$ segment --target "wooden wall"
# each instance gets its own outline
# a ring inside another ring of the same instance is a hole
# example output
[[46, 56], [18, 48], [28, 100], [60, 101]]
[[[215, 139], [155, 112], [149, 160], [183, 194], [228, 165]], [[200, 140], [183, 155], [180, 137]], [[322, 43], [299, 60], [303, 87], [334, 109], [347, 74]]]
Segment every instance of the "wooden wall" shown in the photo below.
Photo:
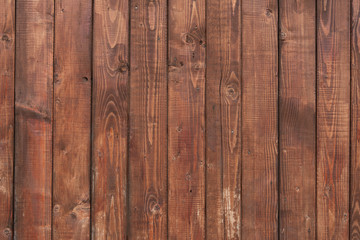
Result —
[[290, 239], [360, 239], [360, 0], [0, 0], [0, 239], [187, 239]]

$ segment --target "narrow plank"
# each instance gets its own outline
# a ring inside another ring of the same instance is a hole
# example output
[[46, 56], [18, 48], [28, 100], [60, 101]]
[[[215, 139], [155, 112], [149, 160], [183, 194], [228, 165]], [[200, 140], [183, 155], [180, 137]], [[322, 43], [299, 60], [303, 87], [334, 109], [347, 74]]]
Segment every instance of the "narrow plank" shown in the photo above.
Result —
[[91, 52], [92, 4], [90, 0], [73, 1], [69, 0], [55, 1], [55, 46], [54, 57], [54, 97], [55, 101], [54, 110], [54, 124], [53, 189], [53, 239], [90, 239], [90, 155], [91, 105]]
[[315, 239], [316, 205], [316, 107], [316, 1], [310, 0], [301, 1], [281, 0], [279, 8], [280, 12], [280, 66], [279, 91], [280, 163], [280, 234], [280, 239]]
[[167, 239], [167, 233], [167, 117], [167, 0], [137, 0], [131, 2], [131, 30], [130, 55], [131, 63], [130, 86], [130, 135], [129, 158], [129, 239]]
[[278, 157], [278, 63], [278, 9], [277, 0], [243, 0], [242, 10], [243, 22], [242, 27], [243, 31], [242, 54], [242, 75], [243, 79], [242, 86], [242, 141], [243, 145], [242, 158], [242, 239], [278, 239], [278, 191], [277, 187], [278, 183], [277, 175]]
[[1, 239], [12, 239], [13, 225], [13, 171], [14, 149], [14, 77], [15, 55], [15, 0], [0, 0], [0, 35], [1, 39], [0, 44], [0, 123], [0, 233]]
[[52, 165], [52, 123], [53, 101], [53, 41], [54, 1], [30, 0], [17, 0], [16, 5], [16, 57], [15, 102], [15, 190], [14, 235], [15, 239], [51, 239]]
[[351, 204], [350, 214], [350, 239], [360, 239], [360, 149], [359, 151], [360, 145], [360, 90], [360, 42], [360, 0], [352, 0], [352, 7], [351, 50], [351, 105], [351, 155], [351, 196], [350, 200]]
[[168, 79], [168, 139], [168, 176], [169, 182], [168, 193], [169, 239], [205, 239], [205, 120], [204, 116], [205, 108], [205, 0], [171, 0], [169, 4], [169, 26]]
[[128, 113], [128, 44], [129, 24], [128, 1], [113, 1], [102, 0], [94, 2], [93, 39], [93, 134], [92, 160], [93, 162], [92, 185], [92, 239], [126, 239], [127, 231], [127, 177]]
[[350, 103], [350, 21], [350, 1], [329, 0], [327, 1], [318, 1], [318, 23], [317, 54], [318, 58], [317, 123], [317, 239], [348, 239], [349, 235], [349, 159]]
[[207, 5], [207, 40], [206, 99], [206, 180], [206, 214], [207, 220], [206, 225], [207, 239], [240, 239], [241, 235], [241, 117], [241, 1], [223, 0], [208, 0]]

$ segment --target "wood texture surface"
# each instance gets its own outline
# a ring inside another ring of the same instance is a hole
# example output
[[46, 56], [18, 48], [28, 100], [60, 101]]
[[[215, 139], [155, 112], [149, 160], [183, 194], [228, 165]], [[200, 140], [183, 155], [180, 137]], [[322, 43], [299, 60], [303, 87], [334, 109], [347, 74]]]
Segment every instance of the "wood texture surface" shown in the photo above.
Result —
[[349, 234], [349, 160], [350, 105], [350, 1], [329, 0], [327, 1], [318, 1], [317, 46], [318, 75], [317, 96], [317, 239], [347, 239]]
[[206, 107], [206, 205], [206, 227], [207, 239], [241, 239], [241, 233], [241, 4], [240, 0], [233, 1], [209, 0], [207, 4], [207, 30]]
[[359, 23], [360, 15], [360, 0], [353, 0], [352, 4], [351, 47], [351, 116], [351, 182], [350, 189], [351, 193], [350, 204], [351, 209], [350, 210], [350, 239], [360, 239], [360, 148], [360, 78], [360, 21]]
[[51, 226], [52, 180], [52, 125], [53, 103], [53, 52], [54, 8], [53, 1], [33, 0], [17, 0], [16, 5], [16, 67], [15, 90], [15, 199], [14, 239], [51, 239]]
[[316, 229], [316, 133], [316, 15], [316, 2], [312, 0], [299, 1], [287, 0], [280, 0], [280, 37], [279, 41], [280, 51], [279, 103], [279, 120], [280, 134], [279, 138], [280, 150], [280, 215], [280, 239], [315, 239]]
[[130, 97], [130, 117], [129, 176], [129, 239], [167, 239], [167, 115], [167, 18], [166, 1], [162, 0], [149, 1], [145, 0], [131, 1], [131, 35], [130, 50], [131, 54]]
[[242, 25], [243, 33], [242, 52], [242, 119], [242, 193], [242, 239], [278, 239], [278, 233], [278, 139], [278, 17], [278, 6], [276, 0], [265, 1], [261, 0], [242, 0]]
[[13, 225], [13, 172], [14, 150], [14, 94], [15, 52], [15, 0], [0, 0], [0, 55], [0, 138], [0, 239], [12, 239]]
[[205, 39], [205, 0], [170, 0], [169, 4], [168, 19], [169, 24], [168, 43], [169, 48], [168, 57], [168, 151], [168, 195], [169, 239], [205, 239], [205, 135], [205, 54], [206, 50]]
[[54, 148], [53, 165], [53, 239], [90, 239], [90, 162], [91, 102], [91, 77], [92, 5], [91, 1], [87, 0], [74, 1], [70, 0], [55, 1], [55, 31], [54, 72], [54, 128], [53, 144]]
[[128, 109], [129, 103], [128, 90], [128, 78], [129, 58], [128, 54], [129, 22], [128, 1], [115, 1], [102, 0], [94, 2], [93, 43], [93, 94], [92, 98], [93, 106], [92, 126], [93, 134], [92, 159], [93, 163], [92, 182], [92, 239], [126, 239], [127, 229], [127, 190], [128, 126]]

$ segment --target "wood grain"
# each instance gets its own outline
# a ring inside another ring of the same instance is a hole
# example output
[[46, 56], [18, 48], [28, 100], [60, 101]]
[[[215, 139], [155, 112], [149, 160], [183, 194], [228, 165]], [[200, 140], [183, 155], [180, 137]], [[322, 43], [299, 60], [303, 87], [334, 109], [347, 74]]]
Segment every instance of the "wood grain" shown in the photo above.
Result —
[[115, 1], [101, 0], [94, 2], [93, 51], [93, 72], [94, 76], [93, 83], [93, 145], [92, 150], [93, 162], [92, 185], [92, 239], [126, 239], [127, 231], [127, 182], [128, 108], [129, 103], [128, 90], [128, 52], [129, 22], [128, 1]]
[[168, 7], [169, 26], [168, 43], [169, 48], [168, 57], [168, 99], [168, 177], [169, 181], [168, 192], [169, 239], [205, 239], [205, 120], [204, 116], [205, 110], [205, 0], [171, 0]]
[[242, 141], [243, 145], [242, 158], [242, 239], [278, 239], [278, 233], [278, 180], [277, 176], [278, 170], [278, 81], [278, 6], [276, 0], [265, 1], [261, 0], [242, 0], [242, 27], [243, 31], [242, 54], [242, 75], [243, 79], [242, 86]]
[[51, 239], [52, 166], [52, 125], [53, 103], [53, 40], [54, 6], [53, 1], [31, 0], [17, 0], [16, 5], [16, 57], [15, 102], [15, 199], [14, 239]]
[[167, 7], [166, 0], [138, 0], [131, 2], [131, 35], [130, 50], [131, 54], [130, 97], [130, 129], [129, 164], [129, 239], [167, 239], [167, 115]]
[[0, 162], [0, 239], [12, 239], [13, 225], [13, 171], [14, 149], [14, 84], [15, 50], [15, 0], [0, 0], [0, 80]]
[[90, 150], [91, 112], [91, 51], [92, 3], [88, 0], [73, 1], [69, 0], [55, 1], [55, 22], [54, 81], [54, 134], [53, 139], [54, 143], [53, 172], [53, 239], [90, 239]]
[[315, 239], [316, 209], [316, 93], [316, 2], [312, 0], [299, 1], [287, 0], [280, 0], [280, 7], [280, 64], [279, 95], [280, 159], [280, 217], [280, 239]]
[[317, 239], [347, 239], [349, 234], [349, 161], [350, 103], [350, 24], [349, 20], [350, 14], [350, 1], [327, 0], [329, 1], [318, 1], [318, 15], [317, 57], [318, 61], [317, 112], [317, 215]]
[[350, 214], [350, 239], [360, 239], [360, 154], [360, 104], [360, 21], [359, 23], [360, 15], [360, 0], [352, 0], [352, 6], [351, 50], [351, 121], [351, 183]]
[[208, 0], [207, 5], [207, 39], [206, 98], [206, 201], [206, 230], [208, 239], [241, 239], [241, 233], [241, 0], [234, 1]]

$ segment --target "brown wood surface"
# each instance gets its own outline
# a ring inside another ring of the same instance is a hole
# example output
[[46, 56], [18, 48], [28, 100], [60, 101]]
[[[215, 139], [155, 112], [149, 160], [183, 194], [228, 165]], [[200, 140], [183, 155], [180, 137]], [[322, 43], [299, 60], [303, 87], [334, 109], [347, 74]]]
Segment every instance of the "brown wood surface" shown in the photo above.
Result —
[[167, 239], [167, 114], [167, 18], [166, 1], [162, 0], [149, 1], [145, 0], [131, 1], [131, 35], [130, 50], [131, 54], [130, 97], [130, 115], [129, 176], [129, 239]]
[[15, 108], [15, 172], [14, 239], [51, 239], [51, 212], [52, 194], [52, 125], [53, 103], [53, 42], [54, 20], [54, 1], [32, 0], [17, 0], [16, 5], [16, 51]]
[[317, 239], [347, 239], [349, 234], [349, 162], [350, 103], [350, 0], [343, 1], [335, 0], [330, 0], [326, 1], [318, 1], [317, 46], [318, 75], [317, 96]]
[[92, 2], [88, 0], [75, 1], [71, 0], [55, 1], [55, 33], [54, 70], [54, 121], [53, 152], [53, 239], [90, 239], [90, 157], [91, 95], [91, 52]]
[[169, 49], [168, 56], [168, 178], [168, 197], [169, 239], [205, 239], [205, 233], [205, 116], [205, 55], [206, 50], [205, 35], [205, 0], [170, 0], [168, 8], [169, 25], [168, 42]]
[[93, 131], [92, 166], [92, 234], [92, 239], [126, 239], [127, 229], [127, 163], [128, 153], [127, 149], [128, 143], [128, 107], [129, 103], [128, 90], [128, 69], [129, 61], [128, 57], [129, 17], [127, 1], [116, 1], [100, 0], [94, 2], [93, 31], [93, 93], [92, 98], [93, 106], [92, 127]]
[[13, 225], [13, 171], [14, 149], [14, 94], [15, 40], [15, 0], [0, 0], [0, 83], [0, 239], [12, 239]]
[[242, 27], [243, 31], [242, 56], [242, 150], [242, 239], [278, 239], [278, 234], [278, 167], [278, 61], [278, 6], [276, 0], [265, 1], [261, 0], [242, 0]]
[[279, 41], [280, 47], [279, 105], [279, 120], [280, 134], [279, 138], [280, 150], [280, 213], [279, 218], [281, 239], [315, 239], [316, 230], [315, 226], [316, 220], [316, 118], [316, 2], [312, 0], [299, 1], [287, 0], [280, 0], [280, 37]]
[[207, 239], [241, 239], [241, 233], [241, 1], [224, 0], [208, 0], [207, 5], [207, 34], [206, 103], [206, 202], [207, 206], [206, 211], [206, 227]]
[[351, 111], [351, 182], [350, 213], [350, 239], [360, 239], [360, 148], [360, 78], [360, 5], [360, 0], [353, 0], [352, 4], [351, 47], [351, 88], [351, 102], [352, 106]]

